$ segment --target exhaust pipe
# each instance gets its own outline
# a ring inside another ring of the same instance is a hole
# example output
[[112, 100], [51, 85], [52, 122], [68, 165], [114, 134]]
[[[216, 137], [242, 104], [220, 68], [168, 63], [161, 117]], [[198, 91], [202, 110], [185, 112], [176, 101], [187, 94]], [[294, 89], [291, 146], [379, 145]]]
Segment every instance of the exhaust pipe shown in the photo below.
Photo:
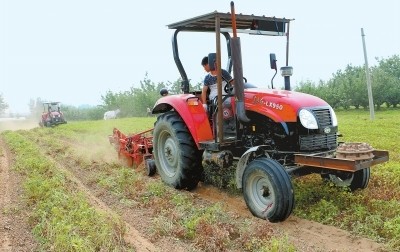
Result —
[[233, 36], [231, 39], [231, 46], [233, 66], [233, 72], [235, 81], [234, 86], [235, 84], [235, 95], [237, 99], [236, 106], [236, 113], [238, 118], [240, 122], [246, 123], [251, 120], [246, 116], [245, 112], [244, 97], [244, 92], [243, 71], [242, 64], [241, 51], [240, 38], [237, 37], [236, 26], [236, 19], [234, 6], [234, 2], [231, 0], [231, 12], [232, 26]]

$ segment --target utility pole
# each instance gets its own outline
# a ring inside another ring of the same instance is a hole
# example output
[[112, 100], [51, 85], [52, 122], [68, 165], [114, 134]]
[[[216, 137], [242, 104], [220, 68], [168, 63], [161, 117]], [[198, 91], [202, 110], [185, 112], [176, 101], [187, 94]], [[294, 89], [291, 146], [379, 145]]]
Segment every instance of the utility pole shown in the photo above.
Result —
[[367, 55], [365, 41], [365, 36], [363, 28], [361, 28], [361, 34], [362, 38], [364, 55], [365, 61], [365, 68], [367, 83], [368, 95], [369, 101], [370, 115], [370, 119], [373, 120], [374, 120], [374, 105], [372, 92], [370, 75], [369, 72], [368, 60]]

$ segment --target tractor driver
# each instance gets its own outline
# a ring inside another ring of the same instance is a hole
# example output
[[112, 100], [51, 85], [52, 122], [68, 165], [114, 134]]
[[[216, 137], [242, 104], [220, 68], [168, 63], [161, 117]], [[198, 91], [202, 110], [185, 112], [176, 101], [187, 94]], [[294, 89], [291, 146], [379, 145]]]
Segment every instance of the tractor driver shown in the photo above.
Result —
[[[201, 99], [203, 103], [204, 108], [207, 113], [214, 113], [209, 110], [207, 103], [207, 93], [209, 90], [209, 100], [211, 104], [215, 104], [215, 100], [214, 100], [217, 96], [217, 70], [215, 66], [215, 70], [210, 70], [208, 59], [207, 56], [202, 59], [201, 63], [204, 69], [208, 74], [205, 76], [202, 90]], [[235, 121], [233, 114], [232, 106], [231, 101], [232, 97], [228, 97], [224, 96], [222, 104], [223, 118], [223, 128], [224, 136], [236, 136]], [[229, 83], [233, 85], [233, 79], [231, 75], [225, 70], [221, 68], [222, 82], [222, 87], [224, 87]], [[222, 96], [227, 95], [224, 88], [222, 90]]]
[[[217, 71], [216, 67], [215, 70], [210, 70], [208, 59], [208, 57], [207, 56], [202, 59], [201, 64], [206, 72], [208, 73], [205, 77], [204, 79], [201, 97], [201, 98], [206, 110], [207, 104], [207, 93], [209, 90], [209, 101], [211, 101], [212, 102], [217, 95]], [[232, 85], [233, 80], [232, 76], [226, 70], [222, 69], [221, 68], [222, 82], [222, 86], [224, 87], [226, 84], [231, 83]], [[227, 95], [223, 88], [222, 92], [223, 95]]]

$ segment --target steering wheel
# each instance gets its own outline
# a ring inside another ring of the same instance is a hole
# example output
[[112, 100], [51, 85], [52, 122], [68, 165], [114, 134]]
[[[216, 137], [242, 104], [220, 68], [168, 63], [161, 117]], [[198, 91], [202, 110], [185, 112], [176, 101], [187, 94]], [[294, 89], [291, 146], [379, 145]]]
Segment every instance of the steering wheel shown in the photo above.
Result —
[[[233, 85], [229, 82], [224, 86], [224, 90], [226, 94], [227, 93], [229, 95], [231, 95], [233, 93], [234, 89]], [[244, 81], [244, 83], [247, 83], [247, 78], [243, 77]], [[234, 80], [233, 78], [231, 82], [235, 81]]]
[[231, 95], [233, 92], [234, 88], [232, 84], [228, 83], [224, 86], [224, 90], [226, 94]]

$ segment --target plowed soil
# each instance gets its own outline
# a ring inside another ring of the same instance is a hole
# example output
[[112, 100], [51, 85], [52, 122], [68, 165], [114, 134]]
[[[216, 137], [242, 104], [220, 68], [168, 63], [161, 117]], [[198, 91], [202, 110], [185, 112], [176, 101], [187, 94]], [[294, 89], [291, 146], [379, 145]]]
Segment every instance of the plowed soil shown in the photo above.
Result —
[[[57, 163], [59, 169], [65, 172], [71, 181], [73, 181], [80, 190], [85, 193], [93, 206], [107, 212], [120, 215], [123, 219], [128, 230], [124, 238], [126, 242], [136, 248], [136, 251], [198, 251], [194, 245], [178, 240], [173, 237], [166, 237], [153, 241], [149, 237], [149, 225], [151, 225], [151, 216], [143, 209], [137, 209], [123, 205], [118, 200], [106, 193], [88, 180], [88, 174], [83, 174], [91, 171], [83, 171], [76, 167], [67, 164]], [[37, 251], [38, 245], [32, 234], [32, 228], [29, 223], [30, 212], [21, 198], [22, 192], [20, 175], [11, 169], [13, 156], [0, 138], [0, 251]], [[294, 244], [299, 251], [384, 251], [382, 245], [371, 240], [351, 235], [349, 232], [333, 227], [291, 216], [287, 221], [281, 223], [271, 224], [273, 228], [289, 236], [289, 241]], [[211, 202], [220, 202], [226, 210], [234, 213], [240, 217], [247, 218], [251, 216], [242, 198], [229, 195], [212, 186], [200, 184], [197, 189], [189, 193], [195, 198]], [[160, 179], [156, 177], [150, 179]]]

